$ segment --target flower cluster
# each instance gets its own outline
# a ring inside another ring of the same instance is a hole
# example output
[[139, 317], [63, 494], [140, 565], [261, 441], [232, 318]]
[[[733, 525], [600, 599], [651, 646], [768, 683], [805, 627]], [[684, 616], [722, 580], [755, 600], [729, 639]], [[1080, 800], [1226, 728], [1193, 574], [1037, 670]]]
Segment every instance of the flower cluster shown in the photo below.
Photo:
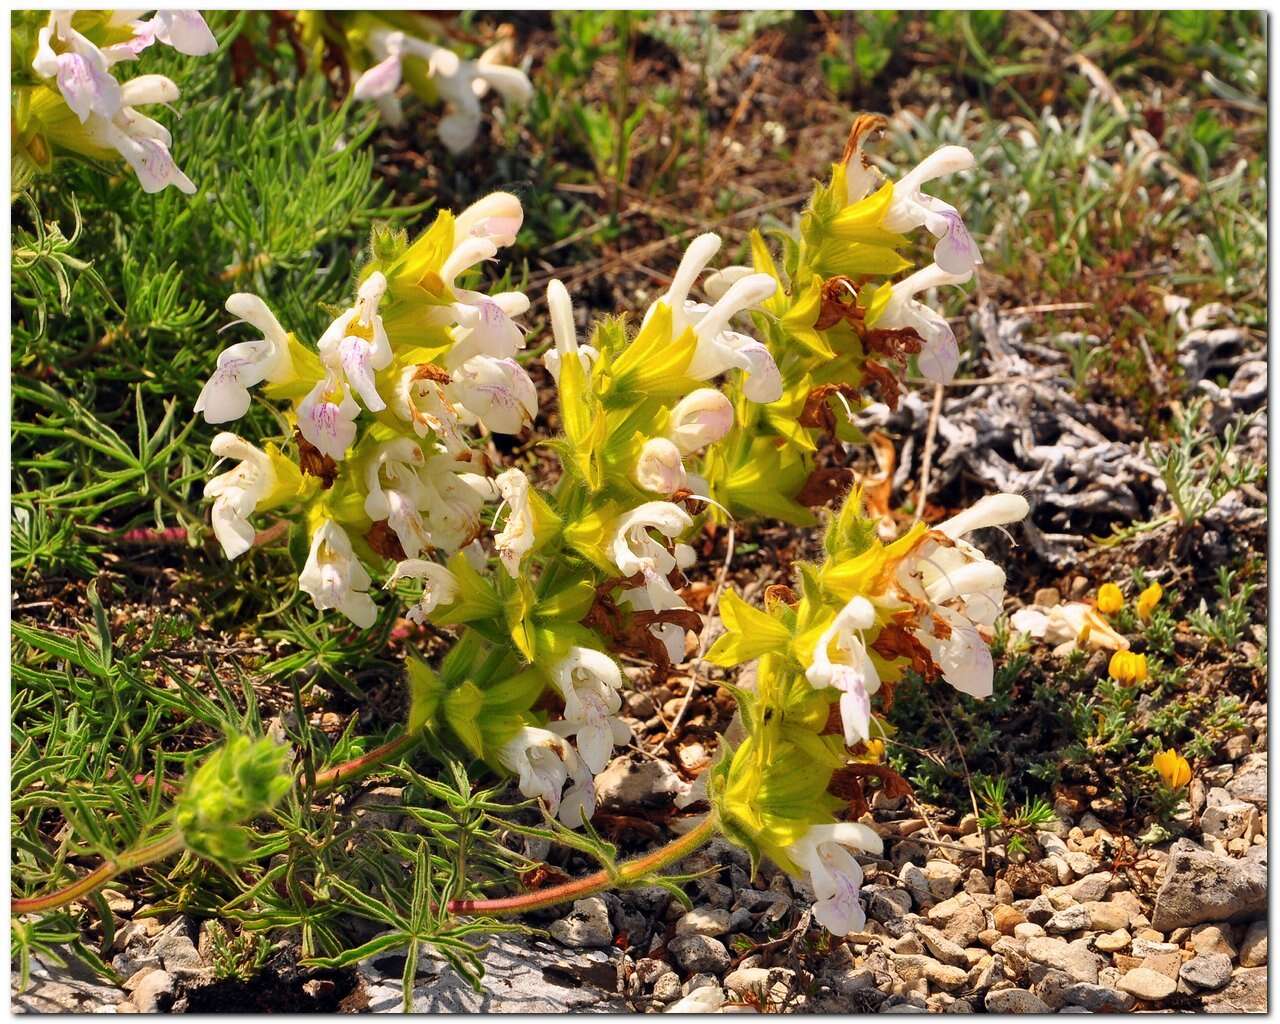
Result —
[[491, 90], [511, 105], [524, 105], [532, 96], [532, 85], [522, 70], [509, 66], [512, 55], [511, 40], [505, 36], [472, 61], [460, 57], [452, 50], [429, 40], [435, 33], [430, 21], [408, 12], [305, 12], [297, 15], [304, 28], [304, 38], [322, 46], [327, 42], [346, 55], [351, 67], [359, 72], [352, 89], [355, 100], [376, 102], [383, 119], [393, 127], [405, 123], [399, 94], [402, 84], [426, 103], [443, 102], [446, 111], [436, 127], [440, 139], [452, 154], [464, 152], [475, 142], [482, 123], [482, 100]]
[[145, 49], [159, 42], [193, 57], [215, 53], [218, 44], [198, 11], [158, 10], [149, 18], [139, 18], [139, 11], [89, 11], [55, 10], [36, 33], [30, 66], [39, 84], [19, 89], [15, 125], [20, 149], [38, 166], [48, 165], [50, 145], [99, 159], [122, 158], [131, 166], [145, 192], [158, 192], [172, 185], [189, 194], [197, 188], [177, 166], [170, 152], [172, 141], [169, 131], [137, 108], [176, 102], [180, 91], [170, 79], [160, 75], [141, 75], [120, 83], [111, 72], [113, 65], [137, 60]]
[[994, 665], [987, 645], [1003, 603], [1005, 573], [965, 538], [979, 530], [1011, 524], [1028, 514], [1027, 501], [1018, 495], [992, 495], [932, 529], [919, 523], [889, 545], [877, 538], [874, 523], [862, 517], [860, 493], [854, 492], [829, 525], [824, 563], [798, 565], [799, 594], [786, 587], [771, 588], [762, 611], [727, 593], [720, 608], [727, 631], [709, 651], [709, 660], [726, 667], [757, 660], [755, 690], [740, 697], [747, 737], [714, 768], [708, 789], [728, 837], [798, 874], [807, 873], [818, 897], [814, 916], [840, 936], [861, 927], [865, 920], [857, 896], [862, 873], [849, 850], [879, 853], [882, 845], [876, 833], [864, 824], [835, 821], [832, 813], [848, 806], [850, 791], [861, 795], [858, 764], [876, 758], [873, 745], [884, 733], [871, 708], [871, 697], [891, 688], [910, 667], [928, 680], [941, 679], [972, 697], [991, 696]]

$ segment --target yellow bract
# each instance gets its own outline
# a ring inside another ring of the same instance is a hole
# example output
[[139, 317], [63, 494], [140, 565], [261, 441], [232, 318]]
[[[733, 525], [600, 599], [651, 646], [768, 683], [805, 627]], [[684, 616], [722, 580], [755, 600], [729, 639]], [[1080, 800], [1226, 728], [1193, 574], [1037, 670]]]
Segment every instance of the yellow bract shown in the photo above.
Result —
[[1152, 766], [1159, 774], [1166, 786], [1172, 790], [1180, 789], [1188, 784], [1191, 778], [1191, 770], [1188, 761], [1174, 750], [1162, 750], [1153, 757]]

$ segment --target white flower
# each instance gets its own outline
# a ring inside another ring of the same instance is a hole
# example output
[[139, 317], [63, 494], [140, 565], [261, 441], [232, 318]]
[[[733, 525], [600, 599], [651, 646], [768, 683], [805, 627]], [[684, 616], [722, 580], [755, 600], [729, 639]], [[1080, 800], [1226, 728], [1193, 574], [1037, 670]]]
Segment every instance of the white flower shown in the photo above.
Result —
[[52, 11], [49, 22], [38, 33], [36, 55], [32, 63], [33, 70], [42, 78], [56, 78], [58, 88], [68, 106], [82, 123], [86, 122], [92, 112], [109, 121], [124, 104], [121, 87], [108, 71], [109, 61], [100, 48], [71, 26], [73, 10]]
[[[446, 315], [454, 324], [454, 344], [444, 358], [445, 367], [453, 370], [478, 354], [501, 359], [510, 358], [524, 346], [524, 335], [513, 318], [529, 310], [529, 299], [521, 292], [507, 292], [489, 296], [479, 292], [454, 288], [457, 301], [428, 318], [434, 323]], [[492, 248], [491, 242], [481, 239], [476, 244]]]
[[[518, 776], [518, 787], [523, 796], [542, 799], [550, 814], [559, 816], [560, 820], [570, 827], [579, 827], [594, 811], [594, 791], [591, 777], [570, 745], [562, 738], [547, 730], [534, 727], [522, 727], [498, 752], [499, 763]], [[562, 795], [564, 785], [571, 777], [574, 783], [569, 792]]]
[[[675, 568], [689, 564], [679, 555], [687, 555], [683, 545], [676, 545], [676, 554], [650, 536], [649, 529], [656, 529], [669, 539], [674, 539], [692, 526], [692, 517], [670, 502], [655, 501], [646, 503], [620, 517], [609, 544], [611, 557], [623, 577], [642, 576], [641, 585], [624, 591], [621, 599], [637, 610], [665, 611], [687, 608], [667, 577]], [[683, 661], [685, 631], [676, 623], [660, 623], [649, 627], [649, 632], [663, 642], [672, 663]]]
[[350, 386], [330, 370], [326, 377], [318, 382], [297, 407], [298, 427], [304, 438], [321, 452], [337, 461], [344, 459], [346, 451], [354, 442], [357, 431], [355, 421], [361, 410], [353, 398]]
[[[820, 636], [814, 651], [812, 663], [806, 671], [806, 678], [814, 688], [833, 687], [841, 691], [840, 710], [846, 744], [850, 746], [870, 738], [870, 696], [879, 689], [880, 679], [867, 651], [862, 632], [875, 625], [876, 611], [865, 597], [855, 596], [837, 614], [833, 622]], [[831, 654], [832, 643], [835, 648], [835, 658]]]
[[375, 271], [361, 284], [356, 303], [333, 321], [320, 338], [317, 346], [322, 359], [332, 370], [342, 370], [346, 380], [360, 397], [366, 408], [374, 413], [386, 409], [386, 404], [377, 392], [374, 373], [391, 365], [393, 354], [378, 308], [386, 289], [386, 280], [383, 274]]
[[[199, 12], [194, 10], [157, 10], [150, 20], [134, 21], [131, 26], [135, 33], [133, 39], [107, 47], [103, 51], [110, 63], [135, 59], [145, 49], [158, 40], [189, 56], [205, 56], [215, 53], [218, 47], [217, 41]], [[116, 12], [111, 19], [113, 24], [122, 23], [131, 12]]]
[[360, 628], [370, 628], [376, 620], [377, 608], [367, 591], [371, 581], [370, 576], [354, 555], [349, 538], [344, 530], [331, 520], [325, 520], [315, 532], [307, 561], [299, 578], [299, 587], [311, 596], [317, 610], [339, 610]]
[[978, 628], [991, 628], [1002, 609], [1005, 573], [963, 537], [974, 530], [1007, 524], [1023, 519], [1030, 509], [1025, 499], [1016, 494], [997, 494], [984, 497], [967, 510], [940, 524], [934, 529], [951, 543], [945, 543], [928, 536], [898, 567], [897, 581], [912, 601], [924, 603], [935, 620], [921, 624], [913, 633], [929, 651], [947, 683], [971, 696], [986, 697], [992, 694], [994, 669], [990, 652]]
[[397, 417], [411, 423], [419, 438], [433, 432], [449, 453], [457, 455], [469, 449], [459, 429], [458, 411], [446, 395], [446, 383], [435, 374], [425, 373], [419, 366], [408, 366], [399, 375], [391, 401], [391, 408]]
[[732, 317], [768, 299], [776, 290], [776, 281], [767, 274], [750, 274], [734, 282], [712, 306], [696, 303], [685, 303], [685, 315], [693, 324], [698, 346], [686, 372], [694, 379], [706, 380], [735, 368], [746, 371], [743, 392], [749, 400], [764, 404], [776, 401], [782, 396], [783, 384], [780, 372], [767, 347], [752, 337], [727, 329]]
[[916, 294], [938, 286], [963, 284], [972, 277], [972, 269], [959, 274], [948, 273], [935, 263], [920, 270], [892, 286], [890, 299], [873, 326], [886, 329], [914, 328], [924, 342], [918, 357], [920, 370], [928, 379], [943, 384], [953, 378], [959, 361], [959, 350], [953, 330], [943, 316], [914, 298]]
[[596, 774], [604, 769], [616, 744], [626, 743], [631, 734], [629, 728], [615, 717], [621, 706], [620, 688], [622, 684], [621, 672], [615, 662], [601, 651], [575, 646], [550, 671], [552, 682], [565, 700], [564, 723], [553, 723], [552, 730], [562, 732], [557, 726], [568, 726], [562, 733], [576, 735], [578, 753], [590, 771]]
[[236, 467], [209, 480], [204, 487], [205, 497], [214, 499], [212, 510], [212, 524], [215, 535], [228, 559], [235, 559], [251, 548], [256, 532], [249, 519], [259, 503], [275, 488], [277, 480], [270, 457], [264, 452], [237, 435], [227, 432], [219, 432], [212, 441], [209, 449], [220, 458], [233, 458], [240, 461]]
[[[414, 559], [432, 542], [419, 512], [427, 503], [427, 492], [420, 475], [426, 464], [426, 458], [419, 444], [410, 438], [400, 437], [381, 444], [365, 468], [366, 496], [364, 506], [366, 515], [375, 522], [385, 520], [396, 535], [407, 558]], [[382, 483], [384, 476], [389, 486], [384, 489]]]
[[257, 328], [263, 336], [260, 340], [243, 342], [230, 346], [219, 355], [216, 370], [204, 386], [194, 407], [196, 412], [204, 414], [206, 422], [214, 424], [236, 420], [247, 412], [251, 401], [248, 389], [264, 381], [273, 382], [293, 375], [288, 336], [264, 302], [256, 296], [248, 293], [235, 293], [226, 300], [226, 309], [236, 317], [238, 322], [245, 322]]
[[467, 415], [462, 418], [463, 422], [480, 422], [493, 433], [517, 434], [534, 419], [538, 409], [536, 388], [525, 370], [514, 359], [475, 355], [455, 370], [445, 392]]
[[726, 436], [734, 425], [734, 412], [732, 404], [722, 392], [709, 388], [700, 388], [688, 394], [676, 404], [671, 411], [667, 435], [682, 455], [691, 455]]
[[456, 216], [454, 224], [454, 241], [455, 245], [468, 238], [482, 238], [490, 241], [499, 248], [510, 246], [515, 242], [523, 221], [523, 210], [519, 198], [508, 192], [493, 192], [472, 203]]
[[522, 559], [533, 546], [535, 538], [535, 525], [528, 478], [520, 470], [512, 468], [495, 477], [494, 484], [508, 510], [507, 519], [502, 530], [495, 538], [495, 546], [504, 567], [512, 578], [518, 576]]
[[632, 474], [633, 481], [644, 491], [669, 496], [686, 486], [688, 479], [681, 458], [681, 452], [673, 442], [665, 438], [651, 438], [643, 444]]
[[481, 122], [480, 98], [492, 87], [511, 103], [524, 103], [532, 96], [532, 85], [522, 71], [496, 63], [492, 49], [486, 52], [475, 62], [463, 60], [451, 51], [398, 31], [376, 30], [369, 35], [369, 48], [380, 61], [364, 72], [354, 86], [356, 99], [376, 101], [384, 117], [394, 126], [403, 122], [403, 116], [395, 92], [402, 78], [401, 63], [406, 56], [426, 61], [428, 74], [449, 111], [440, 121], [438, 131], [441, 140], [452, 153], [461, 153], [475, 141]]
[[443, 452], [430, 457], [418, 478], [423, 486], [423, 496], [419, 505], [426, 515], [432, 546], [450, 554], [471, 543], [481, 532], [480, 514], [485, 501], [494, 497], [493, 482], [471, 471], [471, 463], [457, 458], [453, 453]]
[[386, 585], [388, 589], [403, 578], [423, 581], [423, 589], [419, 601], [406, 611], [406, 618], [413, 622], [423, 623], [437, 606], [451, 603], [457, 599], [460, 588], [456, 577], [444, 565], [416, 558], [409, 558], [399, 562]]
[[600, 354], [592, 345], [578, 345], [571, 298], [562, 282], [554, 278], [548, 284], [547, 299], [555, 346], [544, 354], [543, 362], [554, 381], [558, 384], [562, 359], [570, 354], [577, 354], [585, 374], [589, 375], [593, 364]]
[[948, 204], [921, 191], [924, 184], [942, 176], [970, 169], [976, 164], [969, 150], [956, 146], [944, 146], [930, 155], [894, 185], [892, 201], [882, 223], [885, 230], [901, 234], [923, 225], [939, 240], [934, 251], [934, 260], [944, 271], [954, 274], [964, 274], [983, 261], [980, 252], [957, 210]]
[[842, 937], [865, 927], [866, 917], [859, 900], [859, 893], [864, 873], [849, 849], [877, 855], [883, 854], [883, 841], [873, 829], [858, 823], [840, 822], [832, 824], [812, 826], [804, 836], [787, 848], [787, 853], [795, 863], [808, 872], [817, 899], [813, 907], [815, 919], [834, 935]]
[[179, 90], [171, 80], [161, 75], [142, 75], [128, 81], [121, 88], [121, 104], [109, 119], [96, 111], [90, 113], [85, 124], [86, 134], [99, 146], [116, 150], [134, 170], [144, 191], [153, 194], [173, 184], [188, 195], [196, 192], [196, 186], [177, 166], [170, 153], [171, 135], [164, 126], [137, 111], [135, 107], [159, 103], [170, 104], [178, 98]]
[[1130, 645], [1128, 639], [1119, 634], [1093, 606], [1082, 602], [1055, 605], [1047, 610], [1032, 606], [1023, 608], [1010, 616], [1010, 624], [1015, 631], [1045, 639], [1055, 644], [1054, 653], [1062, 657], [1079, 648], [1105, 650], [1128, 650]]

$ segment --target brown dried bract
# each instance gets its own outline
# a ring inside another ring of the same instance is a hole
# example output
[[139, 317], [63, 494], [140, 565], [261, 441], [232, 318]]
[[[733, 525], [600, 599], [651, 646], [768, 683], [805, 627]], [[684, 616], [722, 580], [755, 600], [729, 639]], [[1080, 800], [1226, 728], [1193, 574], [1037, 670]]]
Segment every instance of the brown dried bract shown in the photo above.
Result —
[[412, 380], [429, 380], [443, 384], [451, 384], [451, 375], [441, 367], [432, 363], [418, 364]]
[[886, 367], [867, 358], [863, 365], [864, 382], [867, 387], [873, 386], [878, 389], [883, 400], [890, 409], [896, 411], [899, 405], [900, 393], [900, 383], [895, 375]]
[[763, 596], [766, 609], [772, 608], [775, 604], [780, 602], [790, 606], [797, 603], [798, 597], [792, 588], [784, 584], [770, 584], [765, 588]]
[[398, 536], [386, 520], [374, 522], [366, 537], [371, 548], [381, 556], [398, 562], [404, 560], [406, 556]]
[[528, 890], [537, 890], [568, 882], [570, 877], [554, 867], [543, 863], [517, 875], [521, 884]]
[[848, 384], [828, 383], [813, 388], [806, 398], [804, 406], [798, 420], [799, 425], [810, 428], [820, 428], [828, 434], [834, 434], [836, 429], [836, 420], [828, 402], [833, 395], [839, 394], [856, 401], [858, 397], [857, 390]]
[[304, 438], [300, 430], [295, 429], [294, 440], [299, 452], [299, 465], [302, 472], [320, 479], [325, 490], [334, 486], [338, 472], [335, 459], [323, 453], [319, 449]]
[[795, 499], [800, 504], [808, 508], [817, 507], [842, 498], [851, 486], [853, 475], [852, 470], [846, 467], [817, 468], [812, 472]]
[[[847, 164], [855, 154], [859, 152], [864, 141], [868, 140], [873, 135], [881, 133], [887, 128], [887, 119], [881, 114], [859, 114], [853, 121], [841, 158], [841, 163]], [[864, 156], [863, 161], [865, 166], [871, 166]]]
[[843, 321], [847, 321], [856, 328], [860, 327], [865, 314], [865, 309], [858, 305], [856, 287], [854, 283], [848, 276], [839, 275], [825, 280], [821, 288], [821, 305], [819, 314], [814, 324], [815, 330], [824, 331]]
[[910, 355], [918, 354], [922, 350], [923, 340], [914, 327], [894, 328], [869, 328], [862, 337], [864, 349], [867, 353], [884, 356], [904, 364]]
[[840, 799], [848, 801], [850, 808], [850, 817], [856, 821], [866, 814], [871, 812], [860, 777], [846, 767], [838, 769], [834, 772], [827, 787], [828, 792]]
[[885, 626], [876, 640], [871, 646], [872, 650], [889, 660], [904, 658], [909, 660], [913, 669], [928, 681], [932, 682], [940, 676], [940, 671], [926, 648], [914, 635], [901, 625], [892, 623]]

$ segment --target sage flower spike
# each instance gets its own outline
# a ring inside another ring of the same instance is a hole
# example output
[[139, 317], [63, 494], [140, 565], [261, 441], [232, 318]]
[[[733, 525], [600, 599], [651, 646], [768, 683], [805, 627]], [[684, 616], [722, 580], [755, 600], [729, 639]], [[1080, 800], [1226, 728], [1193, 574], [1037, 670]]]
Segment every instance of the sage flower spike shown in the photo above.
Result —
[[226, 300], [225, 308], [237, 318], [235, 322], [246, 322], [262, 333], [262, 339], [239, 343], [226, 348], [218, 357], [216, 370], [202, 389], [193, 409], [212, 425], [240, 419], [248, 410], [251, 399], [248, 389], [262, 382], [273, 382], [291, 377], [294, 371], [289, 350], [289, 337], [261, 298], [249, 293], [235, 293]]

